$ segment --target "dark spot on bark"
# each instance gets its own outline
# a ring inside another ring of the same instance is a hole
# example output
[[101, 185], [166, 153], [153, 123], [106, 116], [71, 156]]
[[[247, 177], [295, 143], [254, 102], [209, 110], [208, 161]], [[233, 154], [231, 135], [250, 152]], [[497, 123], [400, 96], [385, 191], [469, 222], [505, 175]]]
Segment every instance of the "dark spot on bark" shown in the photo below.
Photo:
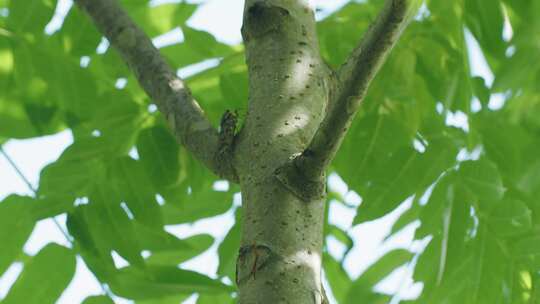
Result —
[[306, 46], [307, 44], [307, 42], [301, 41], [297, 43], [301, 46]]
[[259, 1], [254, 3], [248, 10], [246, 20], [241, 30], [243, 36], [246, 41], [248, 41], [252, 38], [258, 38], [269, 33], [280, 31], [282, 26], [286, 21], [289, 16], [289, 11], [281, 7], [270, 5], [264, 2]]
[[293, 280], [293, 284], [294, 283], [298, 284], [299, 283], [299, 279], [298, 278], [294, 278]]
[[309, 157], [313, 156], [314, 154], [312, 150], [310, 149], [306, 149], [303, 153], [304, 156]]

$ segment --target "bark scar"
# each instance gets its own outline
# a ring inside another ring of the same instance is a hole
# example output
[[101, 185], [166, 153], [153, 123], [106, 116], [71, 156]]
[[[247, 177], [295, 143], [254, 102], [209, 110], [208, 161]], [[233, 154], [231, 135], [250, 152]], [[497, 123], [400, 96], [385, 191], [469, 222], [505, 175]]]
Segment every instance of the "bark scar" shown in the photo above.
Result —
[[280, 181], [282, 185], [298, 198], [307, 203], [315, 200], [324, 198], [326, 194], [326, 181], [324, 174], [315, 180], [309, 178], [297, 164], [298, 157], [309, 156], [310, 150], [306, 150], [303, 155], [294, 156], [286, 163], [274, 172], [274, 176]]
[[239, 249], [236, 266], [236, 284], [239, 286], [247, 281], [252, 278], [254, 281], [256, 278], [256, 273], [261, 270], [265, 267], [271, 262], [274, 255], [272, 251], [268, 246], [260, 244], [253, 244], [249, 245], [243, 246]]

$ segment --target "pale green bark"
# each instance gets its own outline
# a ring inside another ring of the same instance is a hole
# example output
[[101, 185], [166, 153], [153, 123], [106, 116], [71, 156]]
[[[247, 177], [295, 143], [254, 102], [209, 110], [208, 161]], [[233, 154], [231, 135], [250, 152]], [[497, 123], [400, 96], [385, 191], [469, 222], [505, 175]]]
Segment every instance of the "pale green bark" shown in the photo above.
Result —
[[322, 197], [308, 203], [295, 196], [275, 178], [274, 172], [294, 156], [303, 152], [311, 140], [324, 116], [328, 97], [328, 71], [319, 54], [313, 12], [306, 2], [289, 0], [260, 2], [248, 0], [245, 7], [243, 33], [249, 70], [250, 94], [246, 122], [238, 139], [235, 164], [239, 175], [243, 198], [242, 245], [246, 253], [239, 258], [239, 303], [321, 303], [321, 258], [324, 216], [324, 201]]
[[[87, 11], [103, 34], [108, 38], [134, 72], [141, 85], [157, 104], [179, 140], [215, 173], [240, 183], [243, 203], [242, 244], [238, 254], [236, 283], [239, 289], [238, 302], [242, 304], [261, 303], [319, 304], [325, 302], [321, 279], [325, 192], [325, 170], [332, 160], [354, 117], [372, 79], [403, 30], [420, 0], [387, 0], [385, 8], [342, 68], [336, 73], [332, 72], [320, 57], [313, 11], [306, 0], [246, 0], [242, 33], [244, 38], [249, 76], [249, 98], [245, 124], [235, 139], [221, 136], [212, 128], [181, 79], [177, 78], [151, 42], [120, 8], [116, 0], [76, 0], [77, 4]], [[227, 157], [220, 157], [220, 151], [227, 151]], [[227, 141], [229, 146], [221, 147]]]

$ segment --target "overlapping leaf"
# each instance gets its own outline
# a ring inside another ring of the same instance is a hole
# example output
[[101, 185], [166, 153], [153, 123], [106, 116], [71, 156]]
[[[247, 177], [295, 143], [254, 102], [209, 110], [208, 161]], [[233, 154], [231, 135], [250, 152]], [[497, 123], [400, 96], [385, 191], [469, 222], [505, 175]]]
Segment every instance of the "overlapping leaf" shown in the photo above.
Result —
[[73, 277], [75, 272], [75, 255], [72, 250], [56, 244], [50, 244], [45, 247], [34, 257], [25, 266], [24, 270], [10, 290], [8, 294], [2, 303], [10, 304], [29, 303], [27, 304], [50, 303], [54, 303], [58, 299]]

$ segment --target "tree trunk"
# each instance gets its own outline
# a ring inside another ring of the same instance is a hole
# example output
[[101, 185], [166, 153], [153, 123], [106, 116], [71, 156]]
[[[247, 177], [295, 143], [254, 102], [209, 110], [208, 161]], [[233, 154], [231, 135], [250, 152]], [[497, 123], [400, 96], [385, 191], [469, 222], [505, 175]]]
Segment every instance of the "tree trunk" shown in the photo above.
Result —
[[213, 128], [184, 83], [165, 62], [151, 41], [120, 7], [116, 0], [76, 0], [77, 4], [87, 12], [134, 72], [140, 84], [157, 105], [179, 141], [211, 170], [222, 177], [240, 183], [244, 215], [242, 221], [242, 244], [238, 254], [236, 283], [239, 289], [239, 303], [272, 303], [317, 304], [326, 302], [321, 282], [323, 232], [326, 194], [325, 187], [325, 170], [334, 157], [357, 111], [371, 81], [422, 0], [387, 0], [381, 12], [342, 67], [335, 72], [326, 66], [319, 53], [314, 13], [306, 0], [246, 0], [242, 30], [249, 74], [249, 98], [246, 119], [241, 131], [235, 136], [235, 117], [228, 112], [224, 115], [220, 132]]
[[305, 202], [286, 188], [275, 176], [275, 171], [288, 162], [295, 155], [302, 153], [309, 144], [324, 116], [328, 98], [328, 71], [319, 54], [313, 12], [306, 1], [270, 1], [260, 2], [249, 0], [245, 4], [244, 21], [242, 32], [246, 47], [247, 64], [249, 68], [249, 85], [250, 95], [245, 125], [237, 138], [235, 163], [240, 181], [244, 211], [242, 222], [242, 242], [237, 263], [237, 281], [239, 289], [239, 303], [322, 303], [321, 266], [325, 198], [320, 197]]

